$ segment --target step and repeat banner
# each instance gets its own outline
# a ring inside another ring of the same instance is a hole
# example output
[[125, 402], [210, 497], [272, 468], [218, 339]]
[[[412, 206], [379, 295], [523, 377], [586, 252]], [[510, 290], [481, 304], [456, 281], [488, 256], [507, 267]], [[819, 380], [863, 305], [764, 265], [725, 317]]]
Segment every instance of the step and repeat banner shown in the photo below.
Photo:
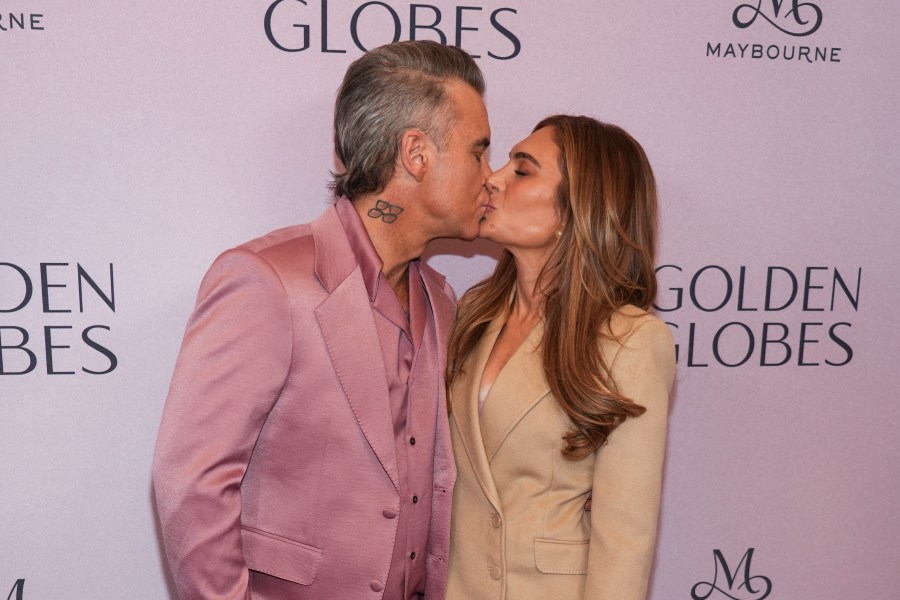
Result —
[[[486, 75], [492, 128], [491, 165], [502, 166], [508, 149], [548, 113], [581, 113], [622, 125], [644, 145], [658, 176], [661, 202], [658, 315], [670, 324], [678, 347], [679, 366], [672, 406], [660, 534], [650, 597], [654, 600], [896, 599], [900, 586], [900, 468], [900, 342], [900, 275], [900, 121], [897, 117], [900, 7], [895, 1], [706, 0], [625, 2], [273, 0], [234, 2], [1, 0], [0, 16], [0, 599], [174, 599], [154, 511], [149, 469], [159, 420], [185, 323], [203, 273], [218, 252], [278, 227], [312, 219], [328, 205], [327, 174], [337, 167], [331, 148], [332, 102], [346, 66], [368, 48], [401, 39], [431, 39], [463, 47], [475, 57]], [[498, 250], [487, 243], [439, 242], [427, 258], [461, 292], [492, 270]]]

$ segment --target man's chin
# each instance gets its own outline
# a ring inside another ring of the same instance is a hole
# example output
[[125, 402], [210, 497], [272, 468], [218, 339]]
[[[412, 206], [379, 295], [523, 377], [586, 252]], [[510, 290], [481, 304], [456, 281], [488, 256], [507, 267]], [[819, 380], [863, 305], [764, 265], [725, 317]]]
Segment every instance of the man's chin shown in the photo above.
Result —
[[486, 217], [481, 219], [478, 230], [477, 239], [490, 239], [488, 231], [487, 222]]
[[479, 238], [481, 231], [481, 221], [483, 217], [482, 217], [471, 226], [466, 229], [457, 239], [469, 242]]
[[480, 237], [483, 215], [479, 215], [475, 221], [463, 222], [457, 222], [455, 231], [447, 231], [439, 237], [446, 239], [455, 239], [470, 242]]
[[468, 242], [475, 240], [479, 237], [479, 228], [477, 227], [465, 229], [461, 228], [454, 231], [446, 231], [438, 235], [434, 239], [445, 239], [458, 240]]

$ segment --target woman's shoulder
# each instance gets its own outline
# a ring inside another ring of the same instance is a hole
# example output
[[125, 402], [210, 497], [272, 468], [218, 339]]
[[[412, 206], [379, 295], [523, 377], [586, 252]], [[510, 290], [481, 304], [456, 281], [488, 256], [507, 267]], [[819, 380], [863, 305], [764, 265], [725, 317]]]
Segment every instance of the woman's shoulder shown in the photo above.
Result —
[[609, 323], [609, 330], [604, 337], [607, 355], [611, 359], [610, 364], [617, 373], [628, 372], [640, 372], [644, 378], [651, 372], [658, 372], [666, 382], [666, 387], [670, 389], [675, 369], [676, 357], [674, 340], [669, 325], [654, 315], [631, 304], [617, 310], [611, 317]]
[[668, 325], [650, 312], [630, 304], [621, 307], [612, 314], [608, 323], [608, 331], [603, 333], [621, 342], [626, 339], [636, 339], [657, 340], [663, 342], [672, 338]]

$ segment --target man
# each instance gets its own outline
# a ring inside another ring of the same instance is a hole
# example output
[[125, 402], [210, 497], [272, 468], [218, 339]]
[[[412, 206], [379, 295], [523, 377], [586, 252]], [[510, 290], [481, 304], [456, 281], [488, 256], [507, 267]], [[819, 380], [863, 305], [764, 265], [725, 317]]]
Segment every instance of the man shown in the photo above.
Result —
[[181, 599], [373, 599], [442, 598], [446, 580], [450, 508], [455, 472], [449, 441], [443, 378], [445, 346], [454, 314], [454, 298], [443, 277], [417, 259], [431, 240], [444, 237], [474, 239], [488, 199], [483, 185], [490, 172], [484, 155], [490, 136], [480, 71], [465, 51], [430, 42], [402, 42], [371, 51], [351, 65], [336, 98], [334, 145], [347, 171], [335, 177], [336, 203], [314, 222], [279, 230], [222, 254], [203, 281], [177, 363], [158, 438], [153, 475], [166, 552]]

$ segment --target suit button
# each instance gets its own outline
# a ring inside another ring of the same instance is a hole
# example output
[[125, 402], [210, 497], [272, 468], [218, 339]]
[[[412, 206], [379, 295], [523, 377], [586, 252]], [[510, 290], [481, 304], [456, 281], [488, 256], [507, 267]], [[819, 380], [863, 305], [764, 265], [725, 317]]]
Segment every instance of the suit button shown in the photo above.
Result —
[[497, 513], [491, 515], [491, 523], [494, 528], [499, 528], [501, 524], [502, 523], [501, 518]]
[[502, 574], [500, 568], [496, 566], [490, 566], [488, 569], [490, 575], [492, 579], [497, 580], [501, 579]]
[[379, 581], [377, 580], [373, 580], [371, 581], [370, 582], [370, 588], [375, 592], [381, 592], [384, 588], [383, 584]]
[[416, 443], [416, 439], [413, 437], [411, 437], [409, 441], [410, 445], [413, 445], [413, 447]]
[[392, 508], [385, 508], [382, 512], [383, 516], [388, 519], [392, 519], [397, 517], [398, 515], [398, 511]]
[[410, 559], [413, 560], [416, 558], [416, 552], [412, 551], [410, 555]]
[[419, 500], [417, 495], [414, 495], [412, 499], [412, 502], [415, 504], [417, 504]]

